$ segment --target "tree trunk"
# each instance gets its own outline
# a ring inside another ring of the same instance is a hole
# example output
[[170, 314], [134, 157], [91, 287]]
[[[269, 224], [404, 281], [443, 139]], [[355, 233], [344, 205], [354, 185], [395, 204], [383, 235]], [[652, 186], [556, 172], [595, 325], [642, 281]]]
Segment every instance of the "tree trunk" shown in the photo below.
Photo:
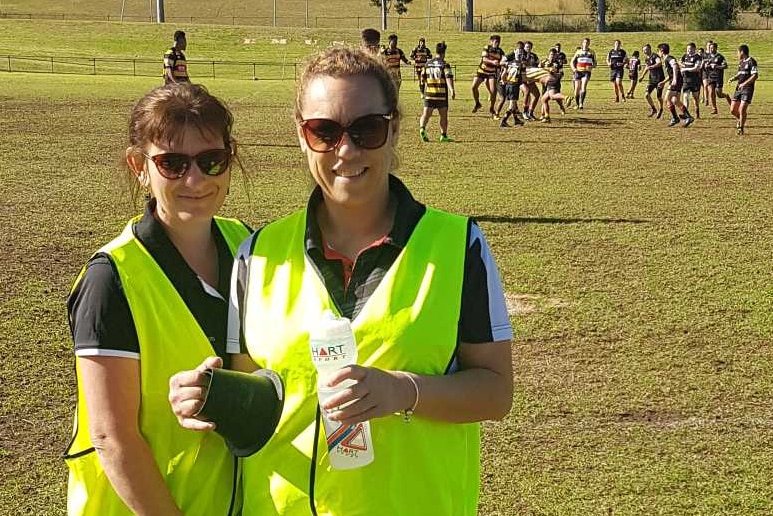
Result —
[[606, 0], [597, 0], [597, 32], [606, 32]]
[[474, 12], [474, 0], [466, 0], [466, 10], [465, 27], [465, 31], [470, 32], [474, 31], [474, 24], [473, 20]]
[[389, 0], [381, 0], [381, 30], [383, 31], [387, 31], [387, 1]]

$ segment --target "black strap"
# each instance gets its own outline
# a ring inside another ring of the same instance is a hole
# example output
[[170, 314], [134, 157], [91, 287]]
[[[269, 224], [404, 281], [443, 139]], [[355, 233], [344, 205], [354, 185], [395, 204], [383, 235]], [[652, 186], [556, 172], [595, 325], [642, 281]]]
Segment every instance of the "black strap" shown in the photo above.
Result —
[[310, 466], [309, 483], [309, 500], [311, 515], [317, 516], [317, 512], [315, 504], [315, 495], [314, 493], [315, 489], [316, 467], [318, 451], [318, 445], [320, 432], [321, 414], [319, 404], [316, 411], [315, 426], [313, 449]]

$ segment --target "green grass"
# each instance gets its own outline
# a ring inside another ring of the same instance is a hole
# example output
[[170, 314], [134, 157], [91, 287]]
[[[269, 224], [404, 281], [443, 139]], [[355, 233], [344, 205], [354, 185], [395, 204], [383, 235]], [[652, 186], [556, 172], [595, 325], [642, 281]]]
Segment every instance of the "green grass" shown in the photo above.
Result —
[[[512, 413], [502, 422], [485, 424], [480, 513], [486, 515], [763, 515], [773, 513], [773, 408], [773, 272], [770, 267], [773, 172], [773, 86], [761, 81], [752, 106], [747, 137], [737, 138], [725, 108], [717, 118], [707, 115], [687, 130], [646, 118], [643, 100], [614, 105], [603, 71], [594, 74], [586, 113], [554, 116], [553, 124], [499, 131], [487, 117], [471, 114], [468, 71], [459, 78], [459, 99], [451, 105], [451, 135], [457, 143], [438, 145], [436, 118], [428, 126], [434, 142], [422, 145], [416, 133], [420, 102], [412, 81], [404, 82], [400, 175], [422, 202], [478, 218], [495, 253], [508, 297], [513, 302], [515, 395]], [[72, 356], [64, 302], [72, 281], [89, 254], [117, 234], [134, 211], [116, 165], [125, 146], [126, 120], [132, 102], [158, 82], [158, 78], [0, 73], [0, 220], [3, 266], [0, 270], [0, 446], [0, 515], [64, 513], [66, 469], [60, 456], [68, 441], [75, 394]], [[223, 212], [258, 226], [304, 205], [311, 184], [291, 121], [292, 81], [205, 80], [232, 107], [249, 181], [249, 199], [244, 184], [236, 179]], [[15, 22], [0, 22], [0, 53], [157, 58], [166, 43], [168, 29], [146, 24]], [[208, 59], [298, 59], [308, 50], [301, 39], [309, 34], [323, 41], [356, 38], [356, 30], [308, 31], [192, 26], [191, 54]], [[624, 34], [626, 48], [665, 39], [679, 48], [689, 40], [718, 39], [727, 56], [740, 41], [748, 42], [766, 70], [773, 46], [769, 33]], [[482, 35], [447, 34], [454, 63], [473, 65]], [[533, 35], [538, 53], [559, 38], [568, 47], [577, 35]], [[287, 36], [293, 41], [280, 51], [269, 38]], [[616, 35], [600, 35], [595, 48], [606, 49]], [[239, 46], [244, 37], [257, 37], [256, 47]]]

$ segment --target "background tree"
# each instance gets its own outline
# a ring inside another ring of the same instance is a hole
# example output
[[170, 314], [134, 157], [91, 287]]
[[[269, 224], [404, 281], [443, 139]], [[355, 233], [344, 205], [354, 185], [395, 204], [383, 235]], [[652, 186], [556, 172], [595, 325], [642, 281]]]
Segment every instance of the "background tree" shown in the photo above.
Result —
[[474, 24], [473, 20], [474, 14], [474, 0], [466, 0], [466, 10], [465, 27], [465, 31], [470, 32], [474, 31]]
[[408, 12], [407, 4], [411, 3], [414, 0], [387, 0], [383, 2], [380, 0], [370, 0], [370, 3], [374, 6], [381, 8], [382, 22], [381, 30], [387, 30], [387, 13], [393, 10], [397, 12], [398, 16]]

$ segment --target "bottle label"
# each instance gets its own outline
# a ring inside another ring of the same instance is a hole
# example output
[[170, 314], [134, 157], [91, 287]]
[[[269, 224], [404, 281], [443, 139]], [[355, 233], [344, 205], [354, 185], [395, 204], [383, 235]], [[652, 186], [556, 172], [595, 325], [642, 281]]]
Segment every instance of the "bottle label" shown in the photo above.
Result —
[[312, 359], [315, 363], [336, 362], [344, 362], [348, 360], [348, 355], [346, 352], [344, 344], [334, 345], [315, 345], [312, 341], [311, 346]]
[[364, 452], [368, 451], [368, 444], [367, 433], [363, 423], [359, 423], [355, 425], [340, 425], [327, 435], [327, 440], [328, 450], [332, 453], [334, 452], [349, 457], [354, 458], [358, 458], [358, 452]]

